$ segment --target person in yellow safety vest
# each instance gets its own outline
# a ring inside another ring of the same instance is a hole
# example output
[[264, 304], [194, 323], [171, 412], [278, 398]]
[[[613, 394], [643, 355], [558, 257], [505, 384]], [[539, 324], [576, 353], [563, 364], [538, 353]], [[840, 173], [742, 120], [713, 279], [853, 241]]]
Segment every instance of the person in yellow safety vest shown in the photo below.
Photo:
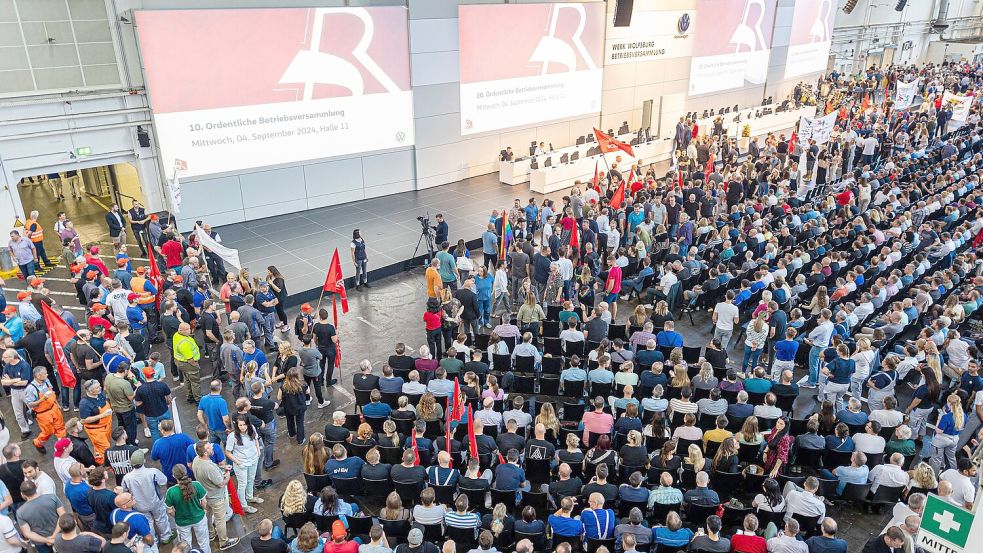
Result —
[[176, 364], [188, 388], [188, 399], [189, 403], [197, 404], [202, 397], [200, 378], [201, 373], [199, 363], [201, 355], [199, 346], [192, 335], [191, 325], [182, 321], [173, 337], [173, 352]]
[[56, 266], [47, 258], [43, 240], [44, 238], [43, 229], [37, 220], [39, 212], [35, 210], [30, 212], [30, 216], [25, 222], [25, 236], [31, 240], [35, 247], [39, 261], [49, 268]]
[[45, 446], [46, 442], [53, 436], [60, 438], [66, 437], [66, 431], [62, 413], [57, 404], [57, 398], [48, 379], [47, 369], [41, 365], [33, 369], [34, 378], [25, 390], [24, 400], [35, 414], [35, 419], [39, 427], [39, 435], [32, 443], [38, 451], [43, 454], [47, 453]]

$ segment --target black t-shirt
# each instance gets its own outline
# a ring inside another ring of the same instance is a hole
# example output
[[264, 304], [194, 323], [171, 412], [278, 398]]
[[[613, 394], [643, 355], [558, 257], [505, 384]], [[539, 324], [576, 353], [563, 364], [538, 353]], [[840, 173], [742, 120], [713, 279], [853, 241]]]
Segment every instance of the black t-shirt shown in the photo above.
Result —
[[341, 442], [347, 440], [350, 434], [349, 430], [341, 426], [336, 426], [333, 424], [327, 424], [324, 431], [324, 436], [327, 441], [334, 442]]
[[110, 534], [113, 525], [110, 520], [110, 514], [116, 508], [115, 503], [116, 494], [112, 491], [107, 489], [102, 489], [98, 490], [90, 490], [87, 497], [89, 503], [95, 513], [95, 519], [93, 523], [93, 530], [99, 533]]
[[465, 372], [473, 372], [477, 375], [487, 375], [489, 371], [489, 367], [488, 364], [481, 361], [473, 361], [473, 360], [465, 363], [463, 371]]
[[319, 348], [331, 352], [335, 352], [335, 345], [332, 339], [336, 334], [336, 328], [330, 323], [315, 322], [312, 329], [312, 332], [316, 339], [317, 345]]
[[273, 400], [264, 398], [251, 398], [250, 401], [252, 414], [265, 423], [269, 423], [273, 421], [275, 417], [275, 403]]
[[525, 458], [528, 460], [549, 460], [554, 458], [555, 452], [555, 448], [553, 444], [545, 440], [533, 439], [527, 440], [525, 451]]
[[525, 449], [525, 439], [521, 436], [515, 433], [508, 432], [504, 432], [499, 434], [496, 440], [498, 445], [499, 451], [507, 452], [511, 449], [515, 449], [521, 451]]
[[171, 394], [171, 390], [166, 383], [159, 381], [154, 381], [145, 383], [138, 387], [135, 393], [135, 399], [142, 402], [142, 412], [149, 417], [158, 417], [164, 414], [168, 410], [169, 406], [166, 397]]
[[354, 390], [367, 391], [378, 389], [379, 377], [376, 375], [359, 373], [353, 376], [353, 386]]
[[581, 480], [576, 477], [572, 477], [566, 480], [556, 480], [549, 484], [549, 492], [553, 497], [561, 499], [568, 496], [579, 497], [583, 486]]
[[485, 490], [490, 487], [488, 480], [481, 478], [473, 479], [462, 475], [458, 482], [459, 489]]
[[219, 342], [208, 337], [207, 331], [210, 330], [215, 337], [220, 340], [221, 332], [219, 327], [218, 320], [215, 313], [203, 312], [200, 317], [200, 321], [204, 339], [208, 343], [217, 343]]
[[181, 321], [176, 315], [165, 315], [161, 317], [161, 326], [167, 339], [169, 346], [172, 342], [173, 335], [176, 334], [180, 325]]
[[133, 452], [137, 450], [136, 446], [125, 444], [121, 446], [112, 446], [106, 450], [105, 455], [112, 468], [115, 475], [117, 484], [119, 484], [124, 476], [134, 469], [130, 462], [130, 457]]
[[86, 361], [90, 361], [97, 363], [101, 360], [100, 356], [91, 345], [81, 342], [77, 342], [74, 349], [73, 356], [75, 364], [81, 375], [85, 378], [93, 378], [95, 373], [100, 371], [102, 367], [98, 367], [90, 371], [86, 369], [87, 364]]
[[118, 544], [107, 542], [102, 551], [104, 553], [133, 553], [131, 549], [124, 544]]
[[274, 539], [262, 540], [259, 536], [255, 536], [251, 539], [250, 544], [251, 550], [255, 553], [288, 553], [290, 549], [287, 543], [279, 539]]
[[596, 492], [601, 494], [604, 498], [606, 502], [612, 502], [618, 498], [618, 488], [614, 484], [608, 483], [602, 485], [592, 482], [585, 485], [582, 491], [582, 496], [590, 496], [591, 494]]
[[146, 340], [140, 333], [130, 333], [125, 338], [133, 350], [135, 355], [135, 360], [144, 360], [148, 356]]
[[413, 370], [415, 366], [415, 360], [412, 356], [404, 355], [393, 355], [388, 358], [388, 365], [395, 370]]
[[378, 463], [373, 465], [367, 463], [363, 465], [361, 472], [361, 476], [363, 479], [376, 480], [388, 480], [391, 472], [391, 465], [382, 463]]
[[392, 467], [390, 471], [390, 475], [393, 482], [408, 483], [421, 483], [427, 480], [426, 470], [421, 466], [406, 467], [401, 464]]
[[23, 461], [10, 461], [0, 466], [0, 479], [5, 485], [10, 493], [14, 503], [19, 503], [23, 501], [20, 491], [20, 487], [25, 479], [22, 470]]

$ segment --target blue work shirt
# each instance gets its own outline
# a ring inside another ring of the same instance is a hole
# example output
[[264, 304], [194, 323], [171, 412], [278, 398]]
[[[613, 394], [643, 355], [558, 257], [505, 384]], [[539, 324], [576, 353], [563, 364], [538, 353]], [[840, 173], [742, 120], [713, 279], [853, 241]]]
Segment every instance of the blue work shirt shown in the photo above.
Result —
[[199, 400], [198, 409], [203, 412], [207, 420], [208, 427], [210, 431], [226, 431], [227, 429], [223, 417], [228, 416], [229, 414], [227, 402], [221, 395], [210, 394], [203, 397]]

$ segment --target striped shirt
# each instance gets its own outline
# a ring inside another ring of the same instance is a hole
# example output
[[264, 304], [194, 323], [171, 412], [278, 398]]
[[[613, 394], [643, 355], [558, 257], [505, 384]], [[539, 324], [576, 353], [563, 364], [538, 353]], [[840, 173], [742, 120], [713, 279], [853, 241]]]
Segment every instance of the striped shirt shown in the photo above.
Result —
[[475, 513], [469, 512], [461, 513], [455, 511], [451, 512], [446, 512], [444, 518], [445, 524], [450, 527], [461, 528], [477, 528], [480, 524], [480, 517]]

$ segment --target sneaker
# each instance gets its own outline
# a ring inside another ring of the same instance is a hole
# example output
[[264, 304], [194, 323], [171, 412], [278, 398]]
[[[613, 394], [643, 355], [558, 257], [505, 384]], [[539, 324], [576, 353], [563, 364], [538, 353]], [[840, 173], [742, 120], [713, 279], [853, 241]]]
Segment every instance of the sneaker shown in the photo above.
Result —
[[39, 446], [35, 444], [34, 446], [37, 450], [37, 451], [43, 455], [47, 455], [47, 449], [43, 445]]
[[[255, 485], [257, 490], [263, 490], [269, 488], [272, 484], [272, 480], [264, 480]], [[262, 502], [260, 498], [255, 498], [257, 503]], [[253, 501], [252, 499], [248, 501]]]
[[325, 401], [321, 403], [319, 403], [317, 407], [320, 409], [322, 409], [330, 405], [332, 403], [329, 401]]
[[168, 537], [164, 539], [159, 542], [163, 545], [167, 545], [173, 542], [177, 536], [175, 532], [174, 534], [172, 534]]
[[278, 459], [274, 459], [269, 467], [265, 467], [269, 470], [275, 468], [281, 464], [281, 461]]
[[313, 400], [307, 399], [305, 402], [306, 405], [309, 406], [311, 405], [312, 401]]
[[366, 282], [362, 285], [367, 288], [371, 288], [371, 285], [367, 282]]
[[246, 501], [253, 503], [260, 504], [265, 503], [263, 499], [259, 497], [256, 497], [249, 499]]
[[226, 541], [220, 545], [220, 550], [225, 550], [235, 546], [240, 542], [240, 538], [236, 537], [237, 538], [231, 538]]
[[144, 430], [144, 434], [147, 439], [152, 438], [151, 433], [149, 428], [145, 428]]
[[247, 505], [243, 507], [244, 512], [248, 514], [253, 514], [255, 513], [259, 510], [253, 506]]
[[26, 440], [28, 438], [32, 435], [32, 432], [30, 430], [26, 432], [22, 432], [21, 436], [22, 438], [22, 440]]
[[812, 389], [817, 388], [817, 384], [805, 383], [803, 384], [799, 384], [799, 387], [802, 388]]
[[62, 410], [65, 412], [69, 411], [70, 408], [67, 406], [61, 406]]

